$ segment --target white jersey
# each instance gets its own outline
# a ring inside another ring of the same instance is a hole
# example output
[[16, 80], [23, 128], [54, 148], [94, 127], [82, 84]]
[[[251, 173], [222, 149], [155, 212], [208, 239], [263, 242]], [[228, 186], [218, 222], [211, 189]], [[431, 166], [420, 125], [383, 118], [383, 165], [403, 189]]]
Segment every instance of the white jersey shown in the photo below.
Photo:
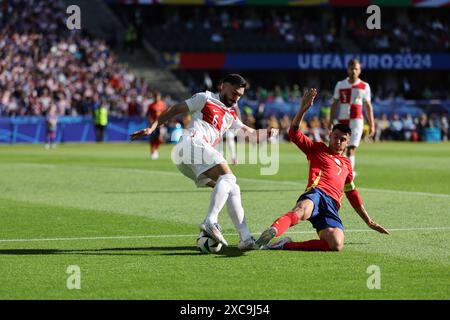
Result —
[[371, 92], [369, 84], [359, 79], [355, 84], [351, 84], [348, 77], [347, 79], [338, 82], [335, 87], [333, 98], [339, 101], [339, 108], [338, 119], [342, 122], [348, 121], [352, 119], [363, 119], [363, 113], [362, 109], [363, 103], [370, 102], [371, 100]]
[[214, 147], [221, 139], [224, 133], [229, 129], [240, 129], [245, 126], [237, 116], [233, 108], [227, 108], [220, 100], [219, 95], [208, 91], [204, 92], [198, 93], [185, 101], [189, 109], [192, 113], [192, 120], [188, 132], [190, 136], [201, 139]]

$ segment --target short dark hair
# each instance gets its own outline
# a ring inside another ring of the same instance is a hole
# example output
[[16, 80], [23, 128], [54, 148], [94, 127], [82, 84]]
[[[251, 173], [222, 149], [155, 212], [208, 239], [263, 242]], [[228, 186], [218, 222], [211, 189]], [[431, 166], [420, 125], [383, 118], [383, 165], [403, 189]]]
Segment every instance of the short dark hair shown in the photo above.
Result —
[[223, 78], [221, 82], [224, 83], [229, 83], [234, 86], [238, 86], [239, 88], [243, 88], [247, 89], [248, 87], [248, 83], [245, 79], [245, 78], [238, 74], [229, 74]]
[[334, 130], [339, 130], [344, 133], [347, 134], [351, 135], [352, 133], [352, 131], [350, 127], [345, 124], [340, 123], [333, 125], [332, 132], [336, 131]]
[[353, 66], [357, 64], [361, 65], [360, 61], [357, 59], [355, 58], [348, 61], [348, 67]]

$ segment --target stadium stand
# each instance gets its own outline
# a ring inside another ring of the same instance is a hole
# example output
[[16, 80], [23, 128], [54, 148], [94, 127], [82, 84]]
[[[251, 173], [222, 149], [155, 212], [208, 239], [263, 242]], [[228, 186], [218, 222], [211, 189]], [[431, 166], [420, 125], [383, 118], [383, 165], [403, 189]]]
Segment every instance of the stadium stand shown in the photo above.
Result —
[[[320, 9], [320, 14], [314, 7], [295, 10], [289, 7], [246, 6], [244, 11], [240, 6], [127, 5], [112, 1], [105, 10], [113, 9], [102, 20], [115, 19], [121, 23], [124, 34], [119, 35], [106, 28], [95, 34], [82, 31], [69, 31], [65, 26], [65, 3], [61, 1], [39, 1], [30, 6], [27, 0], [4, 1], [0, 23], [0, 116], [12, 117], [25, 116], [45, 116], [52, 107], [59, 116], [88, 116], [101, 105], [107, 105], [110, 117], [138, 117], [143, 119], [158, 81], [164, 82], [162, 93], [169, 93], [170, 87], [180, 93], [176, 100], [185, 98], [191, 93], [207, 89], [214, 90], [215, 82], [226, 73], [239, 70], [212, 68], [183, 69], [177, 61], [182, 53], [299, 53], [395, 53], [410, 54], [421, 53], [446, 54], [450, 52], [450, 22], [448, 10], [422, 9], [420, 15], [415, 14], [414, 8], [383, 8], [383, 30], [369, 32], [365, 26], [366, 12], [357, 8]], [[363, 78], [371, 82], [375, 114], [380, 124], [376, 140], [393, 139], [418, 140], [425, 139], [421, 133], [423, 128], [438, 128], [443, 139], [448, 138], [448, 113], [450, 109], [449, 70], [436, 68], [432, 70], [363, 70]], [[294, 114], [304, 87], [313, 86], [319, 88], [320, 95], [308, 118], [312, 137], [326, 139], [327, 115], [334, 83], [345, 77], [345, 70], [271, 70], [269, 75], [263, 66], [258, 70], [242, 70], [252, 85], [240, 104], [244, 119], [250, 126], [263, 127], [269, 122], [283, 130], [288, 127], [288, 118]], [[174, 104], [172, 96], [166, 95], [166, 105]], [[142, 52], [149, 52], [161, 60], [150, 59]], [[165, 57], [173, 57], [175, 66], [168, 65]], [[130, 66], [119, 62], [119, 58], [130, 62]], [[179, 79], [185, 86], [175, 86]], [[179, 124], [187, 125], [185, 120], [179, 119]], [[416, 28], [407, 28], [413, 22]]]

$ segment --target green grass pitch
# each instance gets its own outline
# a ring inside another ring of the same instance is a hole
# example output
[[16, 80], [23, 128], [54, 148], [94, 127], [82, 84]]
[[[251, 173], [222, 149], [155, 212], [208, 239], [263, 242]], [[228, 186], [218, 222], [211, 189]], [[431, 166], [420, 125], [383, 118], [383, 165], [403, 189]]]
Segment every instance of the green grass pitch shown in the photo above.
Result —
[[[368, 229], [344, 199], [341, 216], [347, 230], [344, 252], [302, 252], [256, 251], [242, 253], [236, 249], [238, 238], [226, 211], [221, 212], [220, 221], [230, 246], [218, 254], [202, 255], [194, 248], [199, 225], [205, 215], [209, 204], [210, 190], [196, 189], [193, 183], [178, 172], [170, 160], [171, 146], [163, 146], [158, 161], [150, 161], [147, 143], [79, 145], [61, 145], [53, 150], [46, 150], [40, 145], [0, 146], [0, 299], [450, 299], [450, 144], [407, 144], [395, 143], [363, 144], [358, 151], [356, 184], [370, 215], [379, 223], [391, 230], [391, 236], [382, 235]], [[239, 165], [232, 168], [241, 187], [243, 203], [250, 229], [256, 236], [276, 218], [291, 209], [300, 193], [304, 190], [307, 177], [307, 161], [295, 145], [280, 145], [280, 169], [276, 176], [260, 176], [258, 165]], [[289, 235], [296, 240], [308, 240], [316, 237], [310, 224], [306, 222], [291, 229]], [[69, 290], [66, 285], [68, 277], [67, 268], [71, 265], [79, 265], [81, 290]], [[367, 280], [372, 275], [366, 272], [370, 265], [380, 266], [381, 289], [368, 289]]]

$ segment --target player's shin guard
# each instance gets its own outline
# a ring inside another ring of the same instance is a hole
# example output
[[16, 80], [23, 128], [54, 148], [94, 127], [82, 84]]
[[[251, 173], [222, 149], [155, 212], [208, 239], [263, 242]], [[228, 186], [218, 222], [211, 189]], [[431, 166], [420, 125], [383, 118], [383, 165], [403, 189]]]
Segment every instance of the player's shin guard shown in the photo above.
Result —
[[230, 217], [235, 227], [239, 234], [241, 240], [244, 241], [250, 238], [251, 236], [250, 232], [247, 226], [243, 207], [242, 207], [240, 190], [239, 186], [235, 183], [232, 187], [227, 202], [227, 206]]
[[226, 174], [220, 176], [217, 181], [215, 186], [211, 194], [210, 206], [208, 212], [207, 216], [204, 221], [212, 224], [218, 222], [218, 216], [220, 212], [224, 206], [228, 198], [231, 191], [232, 186], [235, 184], [236, 178], [233, 174]]
[[284, 233], [287, 230], [291, 227], [297, 224], [299, 219], [298, 215], [295, 211], [291, 211], [282, 216], [275, 221], [272, 225], [272, 227], [275, 227], [277, 231], [276, 236], [277, 237]]
[[331, 250], [327, 242], [323, 240], [308, 240], [310, 241], [298, 242], [289, 242], [285, 244], [284, 243], [283, 250], [309, 251], [331, 251]]

